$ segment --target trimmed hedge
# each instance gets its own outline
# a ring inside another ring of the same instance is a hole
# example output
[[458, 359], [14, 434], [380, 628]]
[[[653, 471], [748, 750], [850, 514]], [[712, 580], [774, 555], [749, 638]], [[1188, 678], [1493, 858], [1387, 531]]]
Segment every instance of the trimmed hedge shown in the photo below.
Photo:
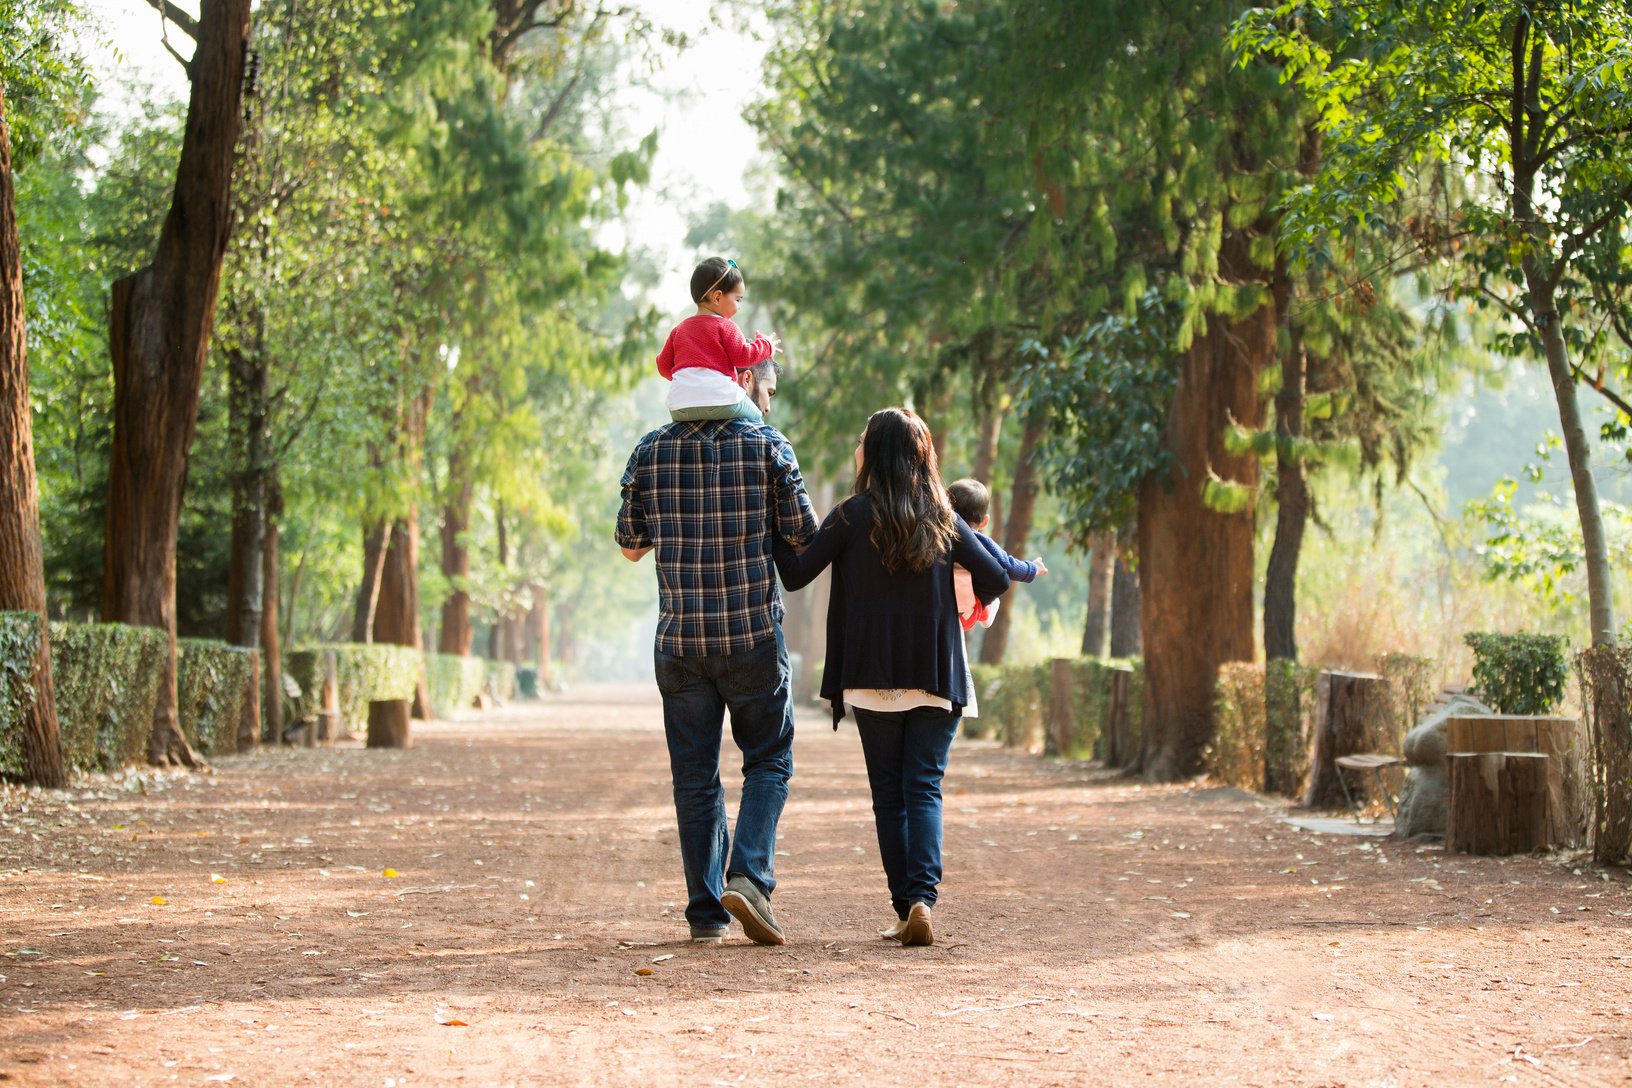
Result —
[[[1076, 759], [1098, 758], [1102, 751], [1111, 707], [1111, 683], [1114, 673], [1132, 666], [1135, 678], [1129, 692], [1131, 724], [1136, 732], [1141, 712], [1142, 664], [1136, 659], [1129, 661], [1082, 658], [1072, 659], [1072, 719], [1069, 729], [1051, 737], [1049, 726], [1052, 696], [1052, 662], [1014, 666], [971, 665], [977, 695], [979, 717], [963, 721], [963, 733], [971, 739], [999, 739], [1009, 746], [1034, 750]], [[1051, 750], [1057, 740], [1061, 751]]]
[[369, 703], [373, 701], [412, 699], [419, 674], [422, 654], [410, 647], [387, 644], [317, 644], [288, 654], [284, 660], [285, 671], [303, 691], [295, 706], [294, 720], [316, 719], [321, 708], [321, 691], [324, 673], [324, 654], [332, 652], [335, 656], [339, 711], [351, 728], [366, 729]]
[[488, 690], [496, 699], [507, 701], [514, 699], [517, 691], [517, 667], [513, 662], [486, 660], [486, 679]]
[[1320, 670], [1278, 659], [1269, 663], [1231, 662], [1218, 667], [1214, 701], [1216, 733], [1204, 756], [1209, 775], [1214, 782], [1254, 791], [1296, 796], [1308, 771], [1310, 739], [1309, 713], [1313, 705], [1313, 689]]
[[181, 639], [177, 647], [177, 710], [180, 727], [189, 744], [204, 754], [235, 752], [238, 747], [238, 730], [257, 670], [259, 652], [257, 648], [234, 646], [217, 640]]
[[23, 715], [32, 704], [34, 696], [32, 683], [35, 657], [40, 646], [41, 622], [36, 612], [0, 612], [0, 776], [20, 777], [25, 771], [22, 744]]
[[434, 712], [439, 717], [446, 717], [455, 711], [469, 709], [478, 695], [484, 690], [487, 680], [489, 664], [480, 657], [438, 653], [426, 653], [427, 680], [430, 698]]
[[158, 690], [169, 648], [167, 633], [161, 629], [112, 623], [100, 624], [54, 623], [50, 626], [53, 684], [65, 759], [73, 768], [84, 770], [110, 770], [144, 759]]

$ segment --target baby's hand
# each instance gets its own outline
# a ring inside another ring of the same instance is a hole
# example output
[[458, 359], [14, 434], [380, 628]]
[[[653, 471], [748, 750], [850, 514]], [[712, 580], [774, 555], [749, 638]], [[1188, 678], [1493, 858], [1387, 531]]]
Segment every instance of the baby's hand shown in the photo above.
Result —
[[782, 350], [780, 338], [774, 334], [760, 333], [757, 329], [755, 335], [757, 338], [762, 336], [771, 343], [773, 351], [773, 355]]
[[1033, 565], [1037, 568], [1037, 575], [1045, 575], [1049, 573], [1043, 558], [1039, 556], [1032, 561]]

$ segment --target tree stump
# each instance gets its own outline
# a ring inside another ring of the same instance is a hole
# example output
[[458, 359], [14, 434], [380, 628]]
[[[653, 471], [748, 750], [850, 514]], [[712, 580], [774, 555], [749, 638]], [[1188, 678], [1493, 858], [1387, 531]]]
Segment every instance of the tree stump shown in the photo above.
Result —
[[1077, 731], [1074, 682], [1072, 671], [1073, 659], [1056, 658], [1051, 661], [1050, 678], [1050, 695], [1045, 742], [1045, 754], [1057, 756], [1066, 754], [1074, 748]]
[[366, 748], [405, 748], [410, 746], [410, 701], [406, 699], [393, 700], [370, 701], [366, 740]]
[[1553, 823], [1549, 833], [1549, 845], [1577, 845], [1584, 844], [1593, 801], [1587, 779], [1586, 741], [1579, 721], [1575, 718], [1542, 716], [1487, 715], [1448, 717], [1446, 724], [1446, 749], [1448, 753], [1478, 753], [1501, 752], [1536, 753], [1547, 755], [1547, 783]]
[[1520, 752], [1451, 753], [1446, 758], [1450, 786], [1445, 845], [1447, 853], [1502, 855], [1527, 852], [1551, 846], [1554, 820], [1548, 785], [1548, 757], [1542, 753]]
[[[1391, 686], [1382, 677], [1372, 674], [1325, 671], [1318, 676], [1315, 688], [1314, 739], [1308, 782], [1303, 801], [1305, 807], [1315, 809], [1340, 809], [1347, 804], [1335, 761], [1338, 757], [1376, 750], [1380, 742], [1389, 736], [1392, 722]], [[1369, 785], [1359, 784], [1359, 789], [1369, 789]]]

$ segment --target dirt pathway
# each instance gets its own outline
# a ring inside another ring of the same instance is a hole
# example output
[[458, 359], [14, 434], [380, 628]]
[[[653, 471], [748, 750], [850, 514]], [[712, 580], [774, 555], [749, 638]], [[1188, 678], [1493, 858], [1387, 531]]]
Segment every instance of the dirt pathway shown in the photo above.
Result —
[[779, 848], [777, 911], [793, 942], [781, 949], [686, 944], [681, 880], [655, 690], [607, 687], [420, 730], [411, 751], [275, 750], [221, 760], [214, 774], [96, 780], [66, 794], [0, 792], [0, 1083], [27, 1085], [824, 1085], [1268, 1085], [1617, 1084], [1632, 1080], [1632, 894], [1624, 876], [1537, 860], [1446, 857], [1438, 848], [1310, 833], [1280, 822], [1281, 808], [1235, 791], [1143, 787], [1097, 772], [960, 741], [947, 782], [947, 869], [934, 948], [906, 950], [873, 936], [889, 919], [856, 736], [831, 733], [819, 708], [801, 717], [794, 786]]

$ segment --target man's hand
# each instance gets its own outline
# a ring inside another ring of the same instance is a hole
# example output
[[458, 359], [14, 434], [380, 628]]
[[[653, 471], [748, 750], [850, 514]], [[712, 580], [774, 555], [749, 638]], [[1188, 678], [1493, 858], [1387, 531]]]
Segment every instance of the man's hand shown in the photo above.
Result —
[[1036, 568], [1038, 575], [1046, 575], [1049, 571], [1044, 562], [1043, 558], [1039, 556], [1031, 561]]
[[637, 562], [652, 550], [652, 546], [650, 545], [636, 549], [625, 547], [619, 547], [625, 558], [633, 562]]

